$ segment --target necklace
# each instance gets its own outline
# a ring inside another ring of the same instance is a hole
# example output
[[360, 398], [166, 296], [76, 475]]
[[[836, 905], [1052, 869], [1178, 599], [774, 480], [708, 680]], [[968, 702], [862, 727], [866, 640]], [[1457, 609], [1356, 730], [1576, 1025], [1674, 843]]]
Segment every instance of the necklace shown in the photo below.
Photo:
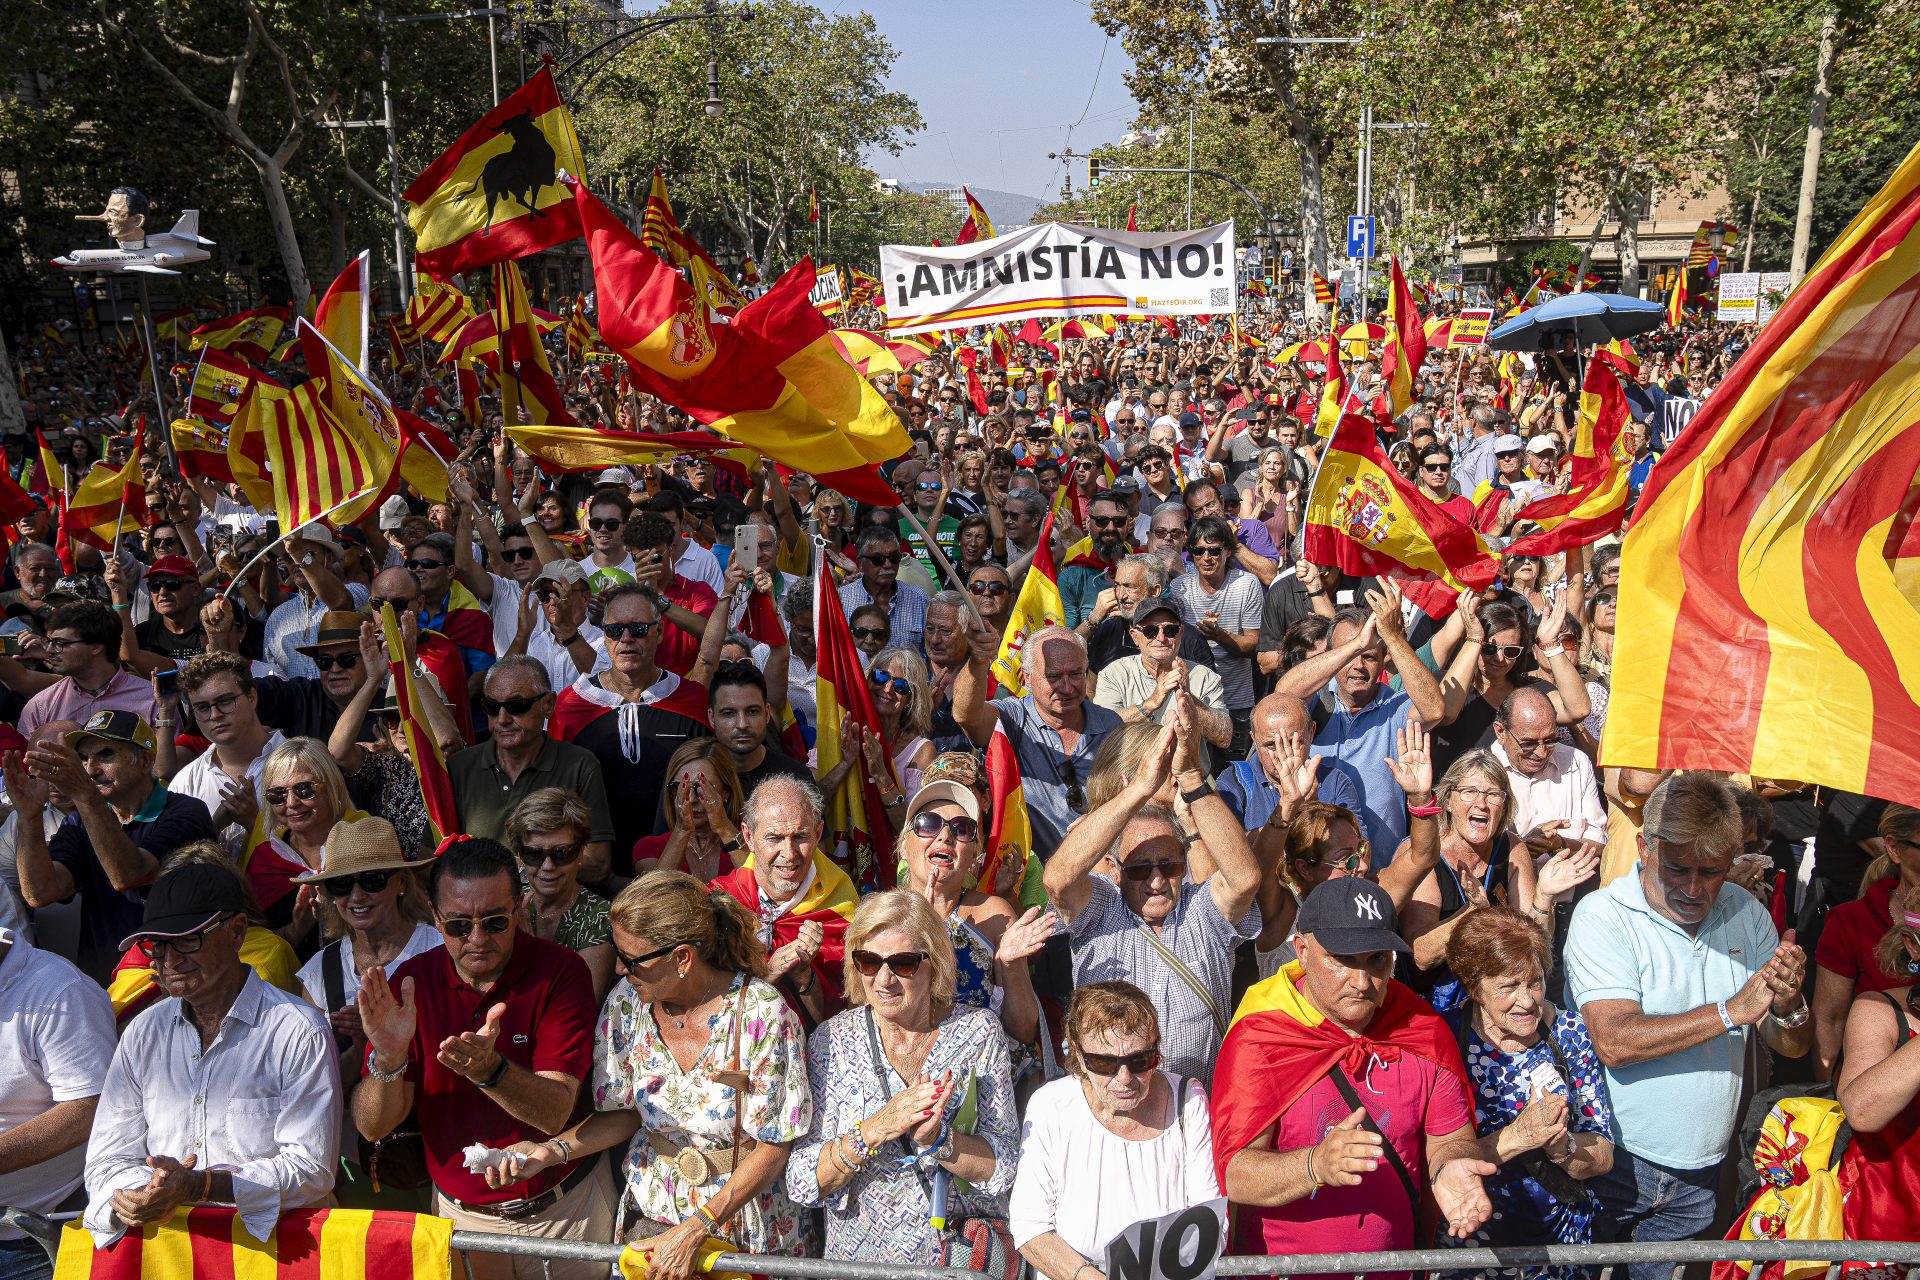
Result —
[[678, 1030], [684, 1030], [691, 1016], [700, 1008], [724, 995], [731, 984], [731, 976], [722, 974], [725, 983], [718, 992], [706, 995], [696, 1002], [685, 1006], [678, 1016], [667, 1010], [664, 1001], [660, 1007], [668, 1022]]

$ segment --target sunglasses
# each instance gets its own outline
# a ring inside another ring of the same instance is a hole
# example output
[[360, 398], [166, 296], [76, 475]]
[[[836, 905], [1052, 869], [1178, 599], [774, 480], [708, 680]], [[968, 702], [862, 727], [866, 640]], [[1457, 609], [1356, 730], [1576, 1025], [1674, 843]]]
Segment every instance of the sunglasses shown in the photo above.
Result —
[[1190, 554], [1195, 558], [1223, 556], [1225, 552], [1224, 548], [1218, 545], [1195, 545], [1190, 548]]
[[169, 578], [156, 579], [149, 577], [148, 582], [150, 591], [172, 593], [186, 590], [190, 584], [185, 579]]
[[153, 549], [165, 551], [184, 551], [184, 545], [178, 538], [154, 538], [149, 541]]
[[969, 584], [968, 590], [972, 594], [980, 596], [997, 596], [1007, 594], [1012, 590], [1008, 584], [997, 582], [977, 582]]
[[857, 640], [882, 641], [888, 639], [889, 631], [884, 629], [868, 628], [852, 628], [851, 633]]
[[589, 519], [588, 524], [589, 528], [595, 531], [606, 532], [613, 532], [619, 530], [625, 522], [617, 518], [612, 519]]
[[615, 949], [614, 954], [616, 965], [622, 973], [630, 973], [639, 966], [669, 954], [684, 943], [673, 943], [638, 956], [628, 956]]
[[428, 572], [448, 567], [448, 563], [435, 560], [427, 560], [415, 558], [406, 560], [404, 565], [409, 569], [421, 572]]
[[861, 558], [869, 563], [877, 566], [898, 565], [903, 558], [902, 553], [897, 552], [865, 555]]
[[534, 549], [530, 546], [525, 547], [503, 548], [501, 554], [503, 559], [510, 562], [534, 560], [535, 554]]
[[1182, 624], [1178, 622], [1169, 622], [1160, 624], [1146, 623], [1136, 627], [1144, 639], [1172, 639], [1178, 637], [1182, 630]]
[[1493, 656], [1505, 661], [1517, 660], [1523, 651], [1523, 645], [1501, 645], [1486, 641], [1482, 646], [1483, 653]]
[[1104, 1077], [1116, 1076], [1123, 1067], [1136, 1077], [1157, 1069], [1162, 1057], [1160, 1049], [1157, 1045], [1152, 1048], [1128, 1055], [1112, 1055], [1091, 1053], [1083, 1049], [1079, 1049], [1079, 1058], [1090, 1074]]
[[476, 925], [488, 935], [504, 934], [513, 928], [514, 920], [511, 913], [498, 913], [476, 918], [470, 917], [444, 917], [439, 920], [440, 927], [450, 938], [463, 939], [471, 935]]
[[1422, 470], [1438, 472], [1446, 472], [1451, 470], [1451, 463], [1442, 462], [1440, 463], [1422, 463]]
[[270, 787], [265, 790], [264, 795], [270, 805], [278, 807], [284, 805], [290, 795], [304, 801], [309, 801], [315, 798], [318, 790], [318, 784], [312, 781], [304, 781], [288, 787]]
[[517, 855], [521, 863], [530, 868], [536, 868], [548, 862], [559, 868], [572, 864], [582, 854], [583, 846], [580, 842], [550, 847], [527, 846], [518, 850]]
[[856, 969], [862, 976], [871, 978], [877, 975], [883, 966], [900, 978], [911, 979], [929, 957], [924, 952], [906, 952], [883, 956], [866, 950], [853, 950], [851, 954]]
[[360, 662], [360, 655], [356, 652], [349, 650], [336, 653], [320, 653], [311, 656], [316, 668], [323, 673], [331, 671], [337, 667], [350, 670]]
[[514, 697], [502, 700], [485, 697], [481, 698], [481, 705], [489, 719], [503, 711], [515, 716], [523, 715], [537, 706], [546, 695], [532, 697]]
[[392, 607], [397, 614], [403, 614], [411, 609], [411, 600], [407, 598], [390, 598], [369, 595], [368, 608], [377, 615], [384, 607]]
[[905, 698], [910, 696], [913, 686], [907, 679], [876, 670], [869, 672], [869, 681], [876, 692], [890, 691], [897, 697]]
[[980, 833], [979, 824], [972, 818], [962, 815], [949, 819], [928, 811], [922, 811], [914, 815], [912, 826], [916, 834], [930, 840], [945, 830], [958, 842], [971, 842], [977, 840]]
[[921, 492], [938, 492], [942, 487], [939, 482], [919, 482], [916, 486], [917, 490]]
[[169, 950], [176, 955], [193, 955], [200, 951], [208, 934], [231, 917], [226, 917], [193, 934], [175, 938], [163, 938], [143, 937], [135, 941], [135, 949], [144, 957], [150, 960], [155, 959], [162, 953]]
[[1322, 858], [1315, 864], [1332, 870], [1339, 869], [1350, 875], [1356, 873], [1370, 861], [1370, 852], [1363, 848], [1351, 854], [1333, 858]]
[[393, 873], [387, 870], [374, 870], [359, 873], [328, 878], [321, 882], [323, 889], [332, 898], [345, 898], [351, 894], [356, 885], [371, 895], [384, 891]]
[[619, 640], [629, 637], [637, 639], [644, 639], [657, 623], [650, 621], [636, 621], [632, 622], [608, 622], [602, 624], [601, 629], [605, 637], [610, 640]]
[[1185, 858], [1178, 859], [1125, 864], [1121, 869], [1124, 878], [1134, 883], [1144, 883], [1150, 880], [1156, 873], [1173, 882], [1183, 878], [1187, 863]]
[[1093, 516], [1090, 522], [1095, 528], [1123, 528], [1132, 522], [1127, 516], [1107, 517]]

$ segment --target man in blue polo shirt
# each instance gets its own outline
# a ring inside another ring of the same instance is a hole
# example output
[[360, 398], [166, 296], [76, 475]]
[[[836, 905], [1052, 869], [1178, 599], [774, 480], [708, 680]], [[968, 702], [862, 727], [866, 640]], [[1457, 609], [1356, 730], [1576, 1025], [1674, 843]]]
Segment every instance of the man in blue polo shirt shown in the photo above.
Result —
[[[1775, 1052], [1794, 1058], [1809, 1052], [1812, 1022], [1802, 991], [1807, 959], [1789, 931], [1783, 940], [1757, 898], [1725, 880], [1744, 833], [1732, 784], [1699, 775], [1678, 775], [1663, 782], [1647, 801], [1636, 869], [1582, 900], [1575, 909], [1564, 953], [1569, 1000], [1581, 1009], [1605, 1074], [1614, 1112], [1615, 1154], [1612, 1169], [1589, 1183], [1601, 1203], [1595, 1239], [1614, 1242], [1688, 1240], [1713, 1225], [1722, 1162], [1735, 1128], [1750, 1034], [1754, 1029]], [[1671, 1268], [1663, 1263], [1632, 1266], [1633, 1280], [1657, 1280]]]

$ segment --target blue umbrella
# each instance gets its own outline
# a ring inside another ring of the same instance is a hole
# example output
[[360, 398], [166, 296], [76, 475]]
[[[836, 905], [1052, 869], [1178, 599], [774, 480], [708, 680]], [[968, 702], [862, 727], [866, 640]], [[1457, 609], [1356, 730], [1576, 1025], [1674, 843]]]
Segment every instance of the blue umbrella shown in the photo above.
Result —
[[1665, 307], [1660, 303], [1611, 293], [1581, 292], [1552, 299], [1504, 323], [1487, 336], [1486, 347], [1503, 350], [1537, 350], [1541, 336], [1556, 331], [1573, 331], [1582, 347], [1649, 332], [1664, 323]]

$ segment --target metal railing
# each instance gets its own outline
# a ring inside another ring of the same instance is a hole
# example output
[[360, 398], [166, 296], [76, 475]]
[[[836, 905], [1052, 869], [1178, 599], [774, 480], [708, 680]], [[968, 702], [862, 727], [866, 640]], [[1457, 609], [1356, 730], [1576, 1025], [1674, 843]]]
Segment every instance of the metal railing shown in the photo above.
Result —
[[1608, 1280], [1616, 1268], [1630, 1265], [1671, 1264], [1676, 1280], [1685, 1266], [1718, 1262], [1828, 1261], [1828, 1280], [1837, 1276], [1842, 1262], [1860, 1262], [1906, 1268], [1907, 1280], [1920, 1280], [1920, 1242], [1878, 1241], [1734, 1241], [1716, 1240], [1582, 1245], [1510, 1246], [1266, 1256], [1230, 1256], [1220, 1259], [1217, 1274], [1224, 1276], [1282, 1276], [1324, 1274], [1359, 1276], [1392, 1272], [1507, 1271], [1516, 1274], [1546, 1266], [1582, 1267], [1597, 1280]]

